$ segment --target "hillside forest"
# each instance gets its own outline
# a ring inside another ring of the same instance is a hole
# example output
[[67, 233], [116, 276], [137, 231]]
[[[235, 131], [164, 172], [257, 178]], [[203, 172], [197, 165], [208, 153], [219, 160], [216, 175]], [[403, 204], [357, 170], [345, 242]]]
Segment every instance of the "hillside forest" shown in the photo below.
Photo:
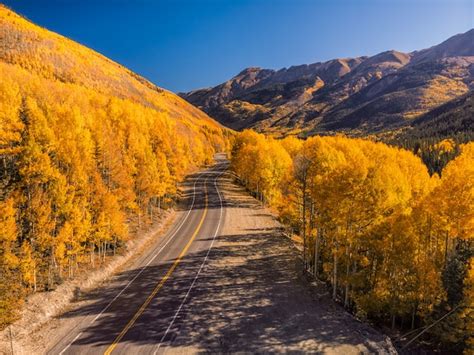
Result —
[[18, 304], [26, 294], [40, 290], [50, 290], [63, 280], [74, 276], [80, 269], [100, 266], [107, 254], [112, 254], [131, 237], [130, 232], [150, 223], [163, 206], [169, 206], [176, 194], [177, 184], [185, 175], [201, 165], [211, 162], [214, 152], [225, 149], [226, 140], [221, 130], [211, 126], [197, 127], [170, 120], [167, 115], [128, 100], [102, 95], [94, 91], [58, 82], [54, 83], [35, 77], [23, 70], [0, 65], [0, 113], [2, 125], [0, 130], [1, 188], [0, 221], [1, 265], [0, 303], [1, 325], [5, 325], [15, 317]]
[[[244, 131], [237, 136], [233, 145], [231, 163], [233, 169], [241, 181], [258, 199], [278, 212], [281, 220], [289, 227], [289, 232], [301, 236], [305, 269], [330, 287], [332, 297], [358, 317], [404, 331], [426, 327], [445, 316], [444, 320], [433, 325], [426, 334], [441, 344], [441, 348], [459, 351], [474, 351], [474, 256], [473, 239], [474, 231], [474, 146], [473, 142], [459, 146], [460, 154], [446, 165], [440, 174], [430, 175], [426, 166], [419, 157], [409, 151], [368, 140], [347, 138], [343, 136], [311, 137], [304, 141], [293, 137], [278, 140], [250, 131]], [[452, 142], [444, 141], [437, 149], [452, 149]]]
[[215, 152], [226, 150], [228, 132], [204, 114], [168, 91], [159, 88], [120, 65], [94, 51], [64, 37], [40, 27], [0, 5], [0, 151], [0, 329], [16, 319], [25, 297], [34, 292], [53, 290], [65, 280], [73, 278], [85, 270], [105, 267], [107, 256], [122, 252], [127, 242], [159, 217], [163, 209], [171, 207], [177, 196], [178, 185], [185, 175], [212, 161]]

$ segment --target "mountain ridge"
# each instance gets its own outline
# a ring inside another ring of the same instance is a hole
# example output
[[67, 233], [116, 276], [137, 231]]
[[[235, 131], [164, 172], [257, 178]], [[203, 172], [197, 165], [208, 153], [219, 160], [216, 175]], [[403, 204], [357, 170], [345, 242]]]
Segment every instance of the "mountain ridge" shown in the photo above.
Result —
[[215, 87], [195, 90], [188, 93], [179, 93], [182, 97], [203, 110], [223, 124], [234, 129], [252, 128], [266, 133], [308, 135], [341, 131], [356, 135], [363, 135], [406, 125], [411, 120], [448, 101], [465, 94], [474, 87], [474, 28], [464, 33], [453, 36], [439, 44], [426, 49], [405, 53], [394, 50], [385, 51], [372, 56], [364, 56], [352, 58], [340, 58], [322, 62], [292, 66], [277, 70], [254, 67], [246, 68], [229, 80]]

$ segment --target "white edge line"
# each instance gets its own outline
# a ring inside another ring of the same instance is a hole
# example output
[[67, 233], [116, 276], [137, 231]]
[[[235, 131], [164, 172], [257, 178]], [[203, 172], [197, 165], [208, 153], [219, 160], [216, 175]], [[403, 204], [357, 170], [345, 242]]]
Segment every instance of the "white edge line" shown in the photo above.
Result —
[[58, 354], [61, 355], [76, 341], [82, 334], [82, 332], [81, 332], [79, 333], [78, 333], [74, 339]]
[[[171, 235], [163, 246], [159, 250], [141, 269], [127, 284], [105, 307], [95, 318], [91, 320], [88, 325], [90, 325], [96, 321], [117, 299], [143, 272], [156, 258], [176, 235], [180, 230], [183, 225], [188, 218], [193, 208], [195, 203], [196, 193], [196, 185], [199, 180], [206, 173], [202, 172], [204, 173], [199, 174], [193, 186], [193, 199], [190, 207], [185, 217], [181, 222], [175, 232]], [[58, 354], [61, 355], [81, 336], [83, 332], [82, 331]]]
[[161, 339], [156, 349], [153, 354], [156, 355], [159, 350], [162, 343], [165, 339], [167, 335], [174, 323], [182, 308], [185, 304], [189, 295], [195, 284], [207, 260], [214, 243], [217, 235], [219, 231], [222, 219], [223, 209], [223, 205], [222, 201], [221, 194], [217, 186], [217, 182], [220, 177], [225, 173], [223, 172], [217, 176], [214, 182], [214, 185], [218, 194], [219, 199], [220, 203], [220, 212], [219, 221], [211, 243], [208, 250], [206, 255], [187, 292], [175, 314], [170, 323], [167, 329]]

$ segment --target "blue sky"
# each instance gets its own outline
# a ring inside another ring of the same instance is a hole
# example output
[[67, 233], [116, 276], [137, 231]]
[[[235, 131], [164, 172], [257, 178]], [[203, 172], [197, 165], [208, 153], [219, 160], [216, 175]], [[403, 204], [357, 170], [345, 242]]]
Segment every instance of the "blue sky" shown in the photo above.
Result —
[[96, 50], [126, 66], [162, 87], [178, 92], [215, 85], [230, 78], [246, 67], [257, 66], [274, 69], [336, 58], [375, 54], [388, 49], [407, 51], [425, 48], [443, 41], [453, 35], [474, 28], [474, 0], [243, 0], [27, 0], [0, 0], [13, 9], [38, 24], [69, 37]]

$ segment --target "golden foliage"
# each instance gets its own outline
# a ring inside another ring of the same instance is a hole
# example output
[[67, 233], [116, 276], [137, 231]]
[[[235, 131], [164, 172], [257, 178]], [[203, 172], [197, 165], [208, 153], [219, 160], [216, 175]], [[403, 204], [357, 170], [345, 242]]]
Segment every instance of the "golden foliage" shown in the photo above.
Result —
[[0, 163], [2, 167], [0, 185], [0, 258], [2, 277], [0, 300], [0, 326], [13, 320], [14, 298], [21, 298], [25, 291], [51, 289], [64, 278], [73, 277], [82, 266], [99, 266], [108, 253], [113, 253], [131, 237], [130, 232], [153, 220], [154, 216], [174, 198], [177, 185], [186, 174], [211, 161], [215, 152], [227, 150], [229, 133], [204, 114], [175, 95], [158, 88], [128, 70], [97, 53], [63, 37], [32, 24], [4, 7], [0, 6], [0, 113]]
[[426, 112], [431, 109], [468, 92], [469, 90], [468, 86], [460, 80], [453, 79], [442, 75], [436, 75], [422, 87], [415, 90], [417, 92], [412, 94], [413, 97], [417, 97], [417, 103], [413, 109], [404, 113], [404, 117], [407, 119], [412, 119]]

